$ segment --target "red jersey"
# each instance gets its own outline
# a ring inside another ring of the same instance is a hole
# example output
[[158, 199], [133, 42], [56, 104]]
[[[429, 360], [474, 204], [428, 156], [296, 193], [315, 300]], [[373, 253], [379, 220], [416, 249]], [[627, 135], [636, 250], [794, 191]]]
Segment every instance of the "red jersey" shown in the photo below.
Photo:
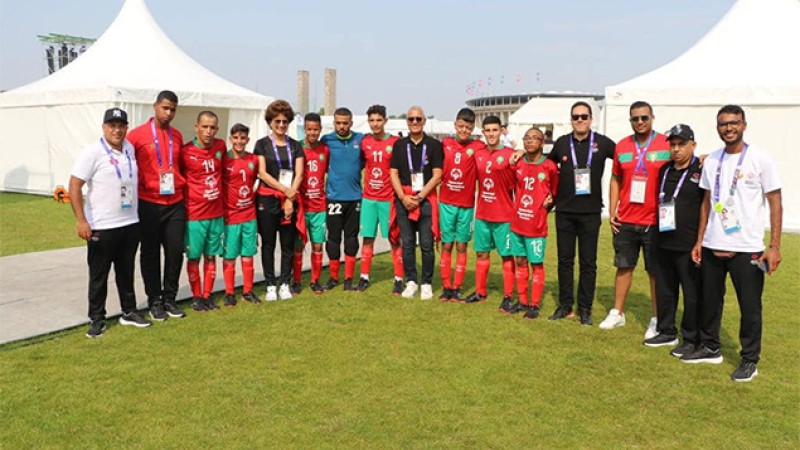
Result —
[[223, 199], [221, 195], [222, 169], [222, 159], [227, 149], [224, 141], [215, 138], [210, 149], [199, 148], [194, 140], [184, 145], [181, 151], [182, 169], [186, 182], [184, 192], [187, 221], [212, 219], [223, 217]]
[[[162, 130], [155, 126], [155, 139], [153, 134], [152, 119], [129, 132], [125, 138], [134, 146], [138, 170], [138, 197], [145, 201], [165, 205], [170, 205], [181, 201], [184, 197], [184, 187], [185, 181], [180, 169], [181, 157], [181, 149], [183, 141], [181, 132], [171, 126], [166, 130]], [[160, 194], [160, 173], [170, 169], [170, 148], [172, 152], [172, 169], [174, 181], [174, 194], [164, 195]], [[156, 151], [156, 140], [158, 145], [159, 152]], [[159, 165], [159, 156], [162, 161]]]
[[255, 192], [254, 185], [257, 179], [258, 171], [258, 159], [255, 155], [245, 152], [240, 158], [234, 158], [232, 151], [226, 153], [223, 159], [223, 173], [222, 177], [224, 202], [223, 206], [225, 223], [229, 225], [243, 223], [256, 219], [255, 198]]
[[519, 235], [527, 237], [546, 237], [548, 233], [548, 224], [547, 215], [549, 211], [542, 206], [548, 194], [555, 198], [557, 194], [559, 176], [558, 167], [550, 160], [543, 157], [538, 162], [528, 162], [522, 158], [516, 166], [515, 214], [511, 222], [511, 230]]
[[[660, 181], [658, 177], [660, 168], [670, 160], [669, 143], [665, 135], [655, 133], [650, 145], [642, 148], [642, 162], [639, 164], [639, 151], [632, 135], [619, 141], [616, 146], [612, 171], [613, 175], [618, 177], [620, 186], [618, 213], [620, 220], [625, 223], [648, 226], [656, 224], [657, 200], [657, 193]], [[646, 177], [644, 203], [631, 203], [630, 199], [632, 182], [635, 177]]]
[[299, 188], [305, 212], [326, 212], [326, 204], [325, 177], [327, 172], [330, 153], [329, 149], [325, 144], [319, 143], [314, 147], [308, 147], [304, 139], [302, 143], [304, 154], [305, 167], [303, 173], [303, 180]]
[[398, 140], [397, 136], [386, 134], [382, 140], [376, 140], [372, 134], [367, 134], [363, 139], [361, 144], [362, 158], [365, 162], [364, 175], [364, 182], [363, 197], [368, 199], [382, 201], [389, 201], [393, 199], [394, 192], [391, 184], [390, 173], [390, 167], [393, 144]]
[[490, 150], [486, 148], [476, 153], [476, 169], [479, 186], [476, 215], [477, 218], [488, 222], [503, 223], [510, 222], [514, 216], [513, 205], [513, 193], [516, 182], [515, 177], [515, 169], [509, 165], [509, 159], [514, 151], [507, 147], [497, 150]]
[[443, 154], [443, 161], [442, 180], [439, 198], [442, 203], [465, 208], [472, 208], [475, 204], [476, 166], [475, 155], [478, 151], [486, 149], [485, 143], [478, 140], [471, 140], [463, 144], [451, 137], [442, 140]]

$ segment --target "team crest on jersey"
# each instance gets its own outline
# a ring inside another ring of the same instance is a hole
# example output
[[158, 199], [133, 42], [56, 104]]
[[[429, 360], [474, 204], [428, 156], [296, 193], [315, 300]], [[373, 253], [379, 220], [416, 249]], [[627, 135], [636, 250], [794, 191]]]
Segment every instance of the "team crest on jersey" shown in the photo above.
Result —
[[502, 164], [503, 160], [504, 162], [504, 157], [502, 156], [498, 156], [496, 160], [498, 164]]
[[322, 161], [326, 160], [325, 159], [325, 158], [324, 154], [320, 154], [319, 156], [319, 160]]
[[474, 154], [474, 150], [471, 148], [467, 148], [466, 153], [468, 156], [472, 156]]
[[538, 175], [539, 182], [540, 181], [544, 181], [546, 177], [545, 173], [541, 173], [541, 171]]
[[386, 147], [385, 151], [388, 153], [392, 153], [393, 147], [390, 145]]
[[222, 158], [222, 153], [219, 151], [218, 150], [215, 154], [215, 158], [219, 160], [220, 159]]
[[254, 170], [254, 168], [255, 168], [253, 163], [251, 162], [248, 163], [248, 167], [250, 170]]

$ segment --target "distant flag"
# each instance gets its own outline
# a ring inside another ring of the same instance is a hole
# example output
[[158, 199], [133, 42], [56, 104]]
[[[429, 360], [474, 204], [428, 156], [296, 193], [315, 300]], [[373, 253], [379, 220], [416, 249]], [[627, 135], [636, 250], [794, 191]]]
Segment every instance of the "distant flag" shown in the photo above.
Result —
[[541, 77], [541, 73], [539, 72], [537, 72], [536, 77], [536, 81], [539, 82]]
[[487, 82], [487, 86], [490, 87], [491, 87], [492, 83], [492, 78], [490, 77], [488, 77]]
[[483, 86], [483, 80], [482, 78], [478, 80], [478, 87], [480, 90]]
[[522, 76], [519, 72], [516, 76], [516, 83], [518, 84], [522, 82]]
[[501, 75], [500, 80], [500, 84], [504, 84], [504, 75]]

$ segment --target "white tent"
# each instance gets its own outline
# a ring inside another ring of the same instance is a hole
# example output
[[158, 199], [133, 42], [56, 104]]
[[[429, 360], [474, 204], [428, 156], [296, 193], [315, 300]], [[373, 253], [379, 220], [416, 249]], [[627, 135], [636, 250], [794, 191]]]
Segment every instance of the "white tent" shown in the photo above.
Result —
[[180, 129], [187, 139], [194, 134], [192, 126], [199, 111], [210, 108], [220, 116], [220, 137], [224, 138], [230, 126], [237, 122], [250, 126], [252, 136], [263, 135], [267, 130], [261, 114], [272, 98], [243, 88], [225, 80], [204, 68], [179, 49], [157, 25], [143, 0], [127, 0], [115, 20], [91, 48], [72, 63], [50, 76], [0, 95], [0, 190], [36, 193], [50, 193], [56, 185], [67, 184], [71, 167], [81, 148], [98, 138], [104, 109], [116, 106], [126, 110], [132, 127], [144, 122], [153, 112], [152, 105], [159, 91], [166, 89], [175, 91], [179, 97], [179, 110], [173, 125]]
[[524, 134], [531, 126], [552, 129], [554, 139], [571, 132], [570, 111], [571, 105], [578, 101], [584, 101], [591, 105], [594, 116], [600, 117], [600, 111], [597, 100], [602, 97], [593, 94], [572, 92], [548, 92], [536, 96], [532, 98], [509, 117], [508, 131], [513, 140], [517, 142], [517, 148], [522, 148], [522, 138]]
[[778, 164], [783, 186], [784, 228], [800, 230], [800, 177], [792, 177], [791, 168], [800, 167], [800, 153], [792, 144], [796, 139], [796, 128], [800, 122], [800, 41], [795, 30], [800, 20], [800, 0], [739, 0], [719, 22], [701, 40], [679, 57], [663, 66], [626, 82], [606, 88], [605, 134], [617, 140], [631, 133], [628, 117], [630, 104], [640, 99], [653, 104], [656, 130], [663, 131], [677, 123], [688, 123], [695, 131], [699, 153], [707, 153], [723, 147], [715, 128], [717, 109], [726, 104], [739, 104], [745, 109], [748, 126], [744, 139], [769, 151]]

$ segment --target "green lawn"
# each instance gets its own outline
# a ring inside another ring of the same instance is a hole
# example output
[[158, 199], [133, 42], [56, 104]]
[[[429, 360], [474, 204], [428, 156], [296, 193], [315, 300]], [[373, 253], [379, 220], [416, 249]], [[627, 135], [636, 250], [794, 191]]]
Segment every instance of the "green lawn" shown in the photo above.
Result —
[[70, 204], [57, 203], [50, 197], [0, 192], [0, 256], [5, 256], [22, 253], [41, 251], [84, 245], [86, 243], [79, 239], [76, 232], [75, 221]]
[[[724, 363], [720, 365], [686, 365], [669, 356], [666, 349], [649, 349], [640, 344], [650, 313], [644, 275], [637, 273], [629, 302], [627, 327], [611, 331], [581, 327], [574, 318], [556, 322], [506, 317], [497, 312], [502, 282], [498, 265], [493, 265], [488, 303], [469, 306], [390, 297], [390, 260], [386, 254], [375, 258], [372, 289], [363, 294], [336, 292], [316, 297], [306, 290], [294, 300], [260, 305], [242, 304], [233, 309], [161, 323], [144, 330], [113, 325], [101, 340], [87, 340], [81, 327], [41, 339], [0, 347], [0, 445], [4, 448], [82, 448], [329, 447], [614, 448], [796, 448], [800, 443], [800, 320], [797, 310], [800, 238], [786, 234], [783, 245], [785, 261], [779, 272], [768, 280], [764, 301], [764, 345], [759, 378], [742, 385], [728, 380], [738, 361], [738, 309], [731, 287], [722, 329]], [[608, 227], [603, 226], [595, 320], [598, 324], [612, 304], [613, 267]], [[554, 239], [547, 254], [547, 285], [543, 307], [545, 315], [553, 312], [556, 284]], [[51, 201], [52, 209], [67, 210]]]

